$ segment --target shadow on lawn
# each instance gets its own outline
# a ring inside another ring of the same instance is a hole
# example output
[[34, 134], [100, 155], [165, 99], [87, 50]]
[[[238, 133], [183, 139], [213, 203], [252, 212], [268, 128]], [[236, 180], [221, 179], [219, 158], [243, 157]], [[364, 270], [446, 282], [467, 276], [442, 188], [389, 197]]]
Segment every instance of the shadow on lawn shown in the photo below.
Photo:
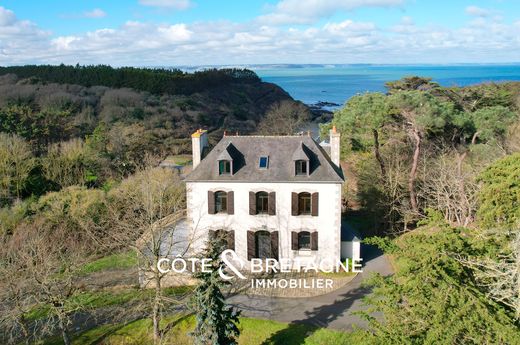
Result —
[[269, 338], [264, 341], [262, 345], [284, 344], [285, 345], [297, 345], [304, 344], [305, 340], [320, 328], [326, 328], [343, 313], [350, 308], [355, 301], [366, 295], [370, 291], [370, 287], [358, 287], [339, 296], [333, 303], [315, 308], [311, 311], [306, 312], [306, 318], [292, 322], [289, 326], [275, 333]]

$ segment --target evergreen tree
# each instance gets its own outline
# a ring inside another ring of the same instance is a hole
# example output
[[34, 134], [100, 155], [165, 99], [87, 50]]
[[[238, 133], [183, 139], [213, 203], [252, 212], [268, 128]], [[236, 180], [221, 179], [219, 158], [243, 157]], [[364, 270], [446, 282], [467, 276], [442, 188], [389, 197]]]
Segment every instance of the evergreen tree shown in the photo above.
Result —
[[230, 283], [221, 279], [218, 269], [224, 265], [219, 254], [226, 248], [226, 241], [222, 236], [216, 236], [218, 237], [209, 242], [203, 256], [205, 258], [211, 259], [210, 268], [210, 272], [197, 271], [193, 276], [200, 281], [192, 297], [190, 308], [196, 315], [196, 325], [195, 330], [191, 334], [194, 338], [195, 344], [202, 345], [232, 345], [237, 344], [236, 338], [239, 336], [239, 330], [236, 324], [239, 320], [238, 319], [240, 312], [228, 305], [227, 306], [221, 288]]

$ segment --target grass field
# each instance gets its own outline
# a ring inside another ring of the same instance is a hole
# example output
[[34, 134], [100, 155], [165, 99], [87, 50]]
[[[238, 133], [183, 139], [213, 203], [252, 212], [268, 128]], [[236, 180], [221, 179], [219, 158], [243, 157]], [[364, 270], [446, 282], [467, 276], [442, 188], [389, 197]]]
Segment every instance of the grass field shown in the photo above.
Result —
[[137, 267], [137, 256], [136, 252], [132, 251], [128, 251], [126, 252], [118, 253], [103, 257], [87, 264], [83, 267], [82, 272], [84, 274], [89, 274], [106, 270], [117, 269], [126, 269], [133, 268]]
[[[361, 331], [349, 333], [299, 324], [290, 324], [267, 320], [247, 318], [241, 318], [239, 328], [241, 332], [238, 342], [241, 345], [325, 345], [367, 344], [365, 334]], [[116, 345], [143, 345], [152, 344], [151, 323], [150, 319], [142, 319], [127, 324], [109, 325], [101, 326], [85, 332], [74, 337], [73, 345], [91, 345], [95, 344]], [[189, 332], [194, 328], [195, 320], [193, 316], [177, 316], [167, 318], [166, 322], [171, 322], [175, 325], [166, 337], [165, 344], [186, 345], [193, 344]], [[60, 345], [60, 340], [56, 338], [42, 343], [46, 345]]]

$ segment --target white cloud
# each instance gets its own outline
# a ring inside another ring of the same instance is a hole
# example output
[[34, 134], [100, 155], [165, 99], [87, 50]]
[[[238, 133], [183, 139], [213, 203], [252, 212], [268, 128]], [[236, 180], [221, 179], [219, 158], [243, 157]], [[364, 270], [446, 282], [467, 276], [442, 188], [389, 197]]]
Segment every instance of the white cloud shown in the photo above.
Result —
[[29, 57], [35, 61], [40, 59], [44, 59], [48, 57], [48, 40], [50, 33], [39, 28], [32, 22], [25, 20], [19, 20], [16, 16], [13, 11], [4, 8], [0, 6], [0, 65], [12, 62], [17, 59], [24, 60], [25, 57]]
[[260, 22], [277, 25], [284, 24], [307, 24], [315, 22], [321, 18], [326, 18], [331, 16], [338, 11], [349, 11], [363, 7], [392, 7], [401, 5], [406, 1], [402, 0], [345, 0], [341, 1], [333, 0], [282, 0], [275, 5], [267, 8], [269, 13], [259, 17]]
[[20, 20], [10, 11], [0, 7], [0, 65], [32, 63], [105, 64], [120, 65], [144, 65], [148, 66], [267, 63], [436, 63], [463, 62], [506, 62], [517, 61], [520, 54], [520, 22], [509, 24], [491, 17], [476, 17], [460, 27], [455, 29], [433, 24], [419, 26], [411, 17], [404, 17], [393, 25], [386, 27], [381, 27], [372, 22], [361, 22], [352, 20], [330, 21], [322, 25], [313, 25], [286, 27], [258, 23], [257, 21], [242, 23], [223, 21], [184, 23], [156, 23], [136, 21], [129, 21], [118, 27], [100, 29], [72, 35], [53, 36], [29, 21]]
[[102, 18], [107, 16], [107, 13], [104, 11], [98, 8], [85, 12], [83, 14], [84, 17], [89, 18]]
[[471, 16], [480, 17], [488, 17], [496, 13], [495, 11], [479, 7], [475, 6], [469, 6], [465, 8], [465, 13]]
[[6, 9], [0, 6], [0, 26], [7, 26], [12, 24], [16, 21], [16, 17], [13, 11]]
[[165, 8], [177, 9], [178, 10], [183, 10], [188, 8], [192, 5], [190, 0], [138, 0], [141, 5], [154, 7]]

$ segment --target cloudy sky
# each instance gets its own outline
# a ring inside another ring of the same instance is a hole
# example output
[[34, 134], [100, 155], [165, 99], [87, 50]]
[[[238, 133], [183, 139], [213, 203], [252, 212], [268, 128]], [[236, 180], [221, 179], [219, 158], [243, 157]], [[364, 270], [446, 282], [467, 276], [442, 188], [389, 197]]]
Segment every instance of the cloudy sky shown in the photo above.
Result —
[[487, 63], [520, 62], [520, 0], [263, 0], [80, 0], [76, 1], [64, 0], [34, 1], [26, 0], [0, 0], [0, 65], [35, 63], [97, 64], [149, 66], [287, 63]]

